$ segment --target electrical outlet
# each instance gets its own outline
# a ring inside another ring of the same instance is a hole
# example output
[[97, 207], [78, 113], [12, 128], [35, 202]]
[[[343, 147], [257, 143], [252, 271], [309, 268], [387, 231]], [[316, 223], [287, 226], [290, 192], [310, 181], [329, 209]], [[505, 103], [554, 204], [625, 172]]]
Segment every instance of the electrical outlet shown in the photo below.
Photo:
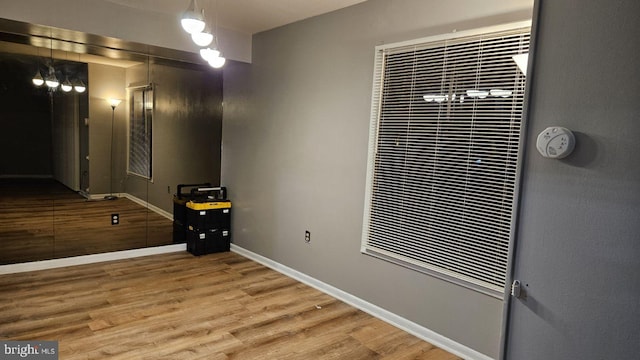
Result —
[[111, 214], [111, 224], [114, 225], [118, 225], [120, 223], [119, 218], [119, 214]]
[[311, 240], [310, 235], [310, 231], [306, 230], [305, 232], [305, 236], [304, 239], [306, 243], [309, 243]]
[[170, 186], [167, 186], [167, 193], [169, 193], [170, 195], [171, 191]]

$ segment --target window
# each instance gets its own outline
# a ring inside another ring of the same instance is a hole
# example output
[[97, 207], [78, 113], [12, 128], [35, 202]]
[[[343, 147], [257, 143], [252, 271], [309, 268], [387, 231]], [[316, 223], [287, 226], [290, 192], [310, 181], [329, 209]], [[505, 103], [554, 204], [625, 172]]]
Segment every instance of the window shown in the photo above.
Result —
[[521, 23], [478, 32], [467, 32], [403, 43], [377, 47], [373, 90], [367, 189], [363, 229], [362, 252], [449, 280], [495, 296], [502, 296], [505, 286], [509, 244], [512, 230], [525, 84], [525, 77], [516, 64], [512, 56], [528, 53], [530, 24]]
[[148, 179], [152, 179], [152, 120], [154, 99], [153, 94], [153, 89], [149, 86], [144, 86], [130, 89], [130, 110], [128, 156], [128, 172]]

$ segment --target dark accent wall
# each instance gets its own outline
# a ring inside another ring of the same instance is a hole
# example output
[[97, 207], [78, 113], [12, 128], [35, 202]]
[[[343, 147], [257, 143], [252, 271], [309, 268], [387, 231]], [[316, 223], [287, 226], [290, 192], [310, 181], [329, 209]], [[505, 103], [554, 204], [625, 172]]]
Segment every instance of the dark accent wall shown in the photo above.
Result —
[[127, 69], [127, 85], [153, 84], [155, 100], [153, 118], [152, 161], [152, 181], [133, 175], [127, 175], [124, 191], [148, 202], [168, 212], [172, 212], [173, 204], [172, 198], [178, 184], [185, 183], [200, 183], [209, 182], [216, 186], [220, 184], [221, 137], [222, 127], [222, 71], [203, 66], [191, 65], [174, 62], [153, 62], [149, 65], [145, 64]]
[[43, 87], [38, 88], [33, 85], [31, 80], [36, 73], [38, 61], [37, 57], [23, 56], [17, 56], [13, 54], [0, 54], [0, 176], [52, 176], [52, 133], [51, 100], [47, 89]]

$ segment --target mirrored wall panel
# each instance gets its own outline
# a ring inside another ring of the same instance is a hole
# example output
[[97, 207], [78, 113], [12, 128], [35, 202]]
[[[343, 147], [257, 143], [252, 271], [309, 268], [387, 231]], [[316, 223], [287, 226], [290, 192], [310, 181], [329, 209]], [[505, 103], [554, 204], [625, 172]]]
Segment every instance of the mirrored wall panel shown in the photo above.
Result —
[[64, 30], [0, 19], [0, 138], [0, 248], [0, 265], [173, 244], [178, 241], [173, 232], [173, 211], [174, 195], [179, 184], [208, 183], [219, 186], [222, 115], [222, 72], [199, 63], [199, 59], [191, 54]]

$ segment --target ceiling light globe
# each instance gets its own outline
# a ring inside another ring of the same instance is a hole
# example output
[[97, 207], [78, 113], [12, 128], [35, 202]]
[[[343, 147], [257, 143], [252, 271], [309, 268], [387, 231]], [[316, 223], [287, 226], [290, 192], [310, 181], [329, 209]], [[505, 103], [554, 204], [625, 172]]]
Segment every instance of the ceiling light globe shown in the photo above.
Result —
[[213, 40], [213, 36], [212, 34], [205, 31], [201, 32], [191, 34], [192, 39], [196, 45], [203, 47], [208, 46]]
[[184, 30], [190, 34], [202, 32], [205, 28], [204, 16], [203, 11], [197, 11], [197, 5], [195, 0], [191, 0], [187, 9], [182, 15], [181, 20], [181, 24]]
[[62, 91], [67, 92], [71, 91], [73, 88], [72, 84], [69, 82], [68, 77], [61, 85], [61, 87]]
[[47, 79], [45, 81], [46, 85], [51, 88], [55, 88], [59, 86], [59, 82], [55, 75], [53, 76], [47, 77]]
[[181, 19], [181, 24], [183, 28], [187, 33], [192, 34], [198, 33], [202, 32], [205, 28], [205, 22], [202, 20], [197, 18], [189, 17], [183, 17], [182, 21]]
[[77, 84], [75, 85], [74, 86], [74, 90], [78, 93], [83, 93], [86, 91], [86, 87], [82, 80], [79, 80]]
[[36, 86], [42, 86], [44, 83], [45, 82], [40, 73], [39, 71], [34, 77], [32, 80], [33, 84]]
[[220, 56], [214, 58], [209, 61], [209, 65], [213, 67], [214, 68], [220, 68], [225, 64], [226, 60], [224, 57]]
[[217, 50], [209, 48], [205, 48], [207, 49], [200, 49], [200, 54], [203, 59], [208, 62], [220, 56], [220, 52]]

